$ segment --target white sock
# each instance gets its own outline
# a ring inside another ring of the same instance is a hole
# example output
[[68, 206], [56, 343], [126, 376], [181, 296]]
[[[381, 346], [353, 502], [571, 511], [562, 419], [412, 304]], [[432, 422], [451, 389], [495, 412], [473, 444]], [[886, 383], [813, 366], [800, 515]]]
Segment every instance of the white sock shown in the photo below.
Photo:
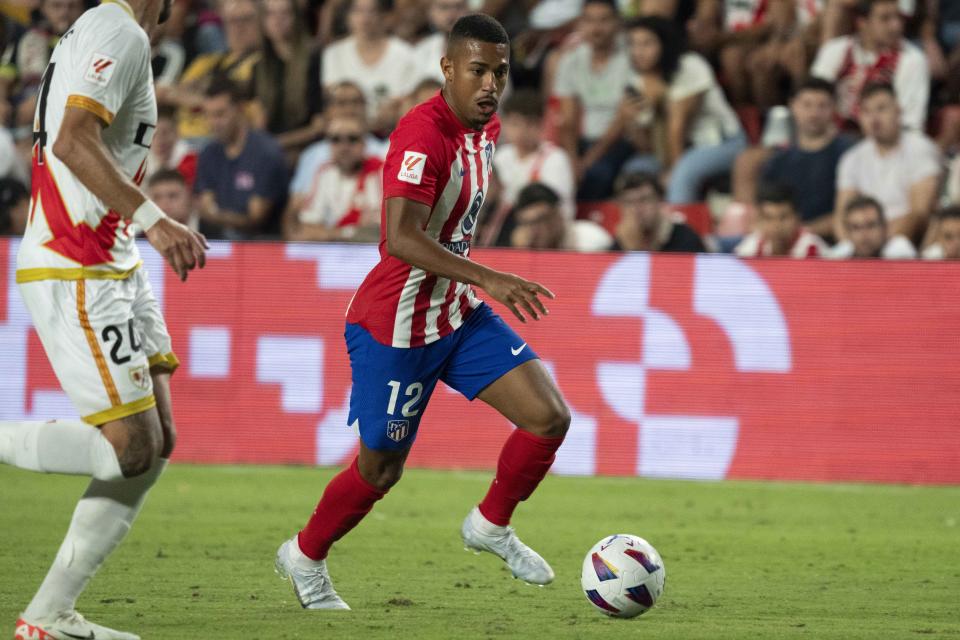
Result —
[[97, 428], [79, 421], [64, 420], [52, 422], [0, 422], [0, 462], [37, 472], [85, 475], [105, 481], [121, 480], [123, 477], [114, 447]]
[[325, 560], [314, 560], [304, 554], [300, 548], [297, 535], [293, 537], [292, 544], [288, 545], [288, 558], [298, 567], [307, 570], [316, 568], [324, 564]]
[[123, 539], [141, 508], [147, 493], [166, 467], [167, 460], [158, 458], [147, 472], [137, 477], [111, 482], [93, 479], [75, 509], [68, 531], [48, 573], [24, 614], [29, 619], [44, 618], [53, 614], [74, 608], [76, 600], [98, 568]]
[[497, 525], [491, 522], [484, 517], [479, 508], [475, 507], [470, 514], [471, 522], [475, 529], [479, 530], [482, 534], [489, 535], [499, 535], [505, 532], [507, 527]]

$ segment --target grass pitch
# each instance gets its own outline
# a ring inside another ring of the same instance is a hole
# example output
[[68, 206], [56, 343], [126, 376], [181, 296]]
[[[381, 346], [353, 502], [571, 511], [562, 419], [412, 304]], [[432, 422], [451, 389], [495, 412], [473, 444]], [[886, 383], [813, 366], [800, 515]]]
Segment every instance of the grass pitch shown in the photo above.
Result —
[[[288, 584], [277, 578], [272, 570], [275, 548], [303, 524], [333, 470], [272, 467], [213, 467], [173, 465], [153, 492], [133, 532], [80, 598], [78, 609], [96, 622], [140, 633], [145, 640], [204, 638], [263, 640], [303, 638], [601, 638], [644, 637], [658, 640], [708, 638], [897, 638], [960, 637], [960, 488], [731, 482], [711, 483], [604, 478], [548, 478], [531, 501], [520, 506], [514, 523], [522, 537], [550, 561], [558, 576], [555, 584], [541, 589], [515, 581], [496, 557], [464, 553], [458, 534], [461, 519], [487, 488], [489, 474], [412, 471], [353, 533], [334, 547], [329, 563], [337, 589], [353, 608], [350, 612], [301, 611]], [[31, 474], [0, 466], [0, 621], [3, 639], [42, 579], [60, 541], [85, 479]], [[634, 533], [650, 540], [663, 555], [668, 574], [664, 596], [652, 611], [634, 620], [611, 620], [592, 610], [578, 588], [582, 555], [602, 536], [620, 532]]]

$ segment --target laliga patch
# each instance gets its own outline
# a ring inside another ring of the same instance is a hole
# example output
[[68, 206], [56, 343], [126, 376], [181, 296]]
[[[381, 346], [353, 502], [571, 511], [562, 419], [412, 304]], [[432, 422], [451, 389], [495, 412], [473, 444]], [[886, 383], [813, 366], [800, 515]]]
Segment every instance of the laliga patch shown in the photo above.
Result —
[[403, 160], [397, 176], [398, 180], [409, 183], [419, 185], [422, 180], [424, 168], [426, 163], [427, 155], [425, 154], [413, 151], [405, 151]]
[[117, 60], [111, 57], [100, 53], [95, 53], [93, 56], [84, 76], [85, 80], [101, 87], [106, 87], [112, 77], [113, 73], [117, 66]]

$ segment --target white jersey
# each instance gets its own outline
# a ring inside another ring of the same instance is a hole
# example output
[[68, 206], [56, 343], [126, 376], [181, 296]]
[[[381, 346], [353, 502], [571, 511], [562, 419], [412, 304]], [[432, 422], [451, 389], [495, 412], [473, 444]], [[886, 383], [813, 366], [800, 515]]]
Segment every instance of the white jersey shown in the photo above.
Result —
[[140, 261], [131, 226], [90, 191], [51, 151], [68, 106], [92, 111], [105, 125], [101, 138], [120, 169], [137, 184], [141, 181], [158, 116], [150, 60], [150, 39], [134, 18], [131, 8], [122, 0], [104, 0], [103, 4], [84, 13], [64, 35], [53, 52], [40, 87], [35, 118], [31, 200], [28, 226], [18, 254], [17, 281], [100, 279], [127, 278]]

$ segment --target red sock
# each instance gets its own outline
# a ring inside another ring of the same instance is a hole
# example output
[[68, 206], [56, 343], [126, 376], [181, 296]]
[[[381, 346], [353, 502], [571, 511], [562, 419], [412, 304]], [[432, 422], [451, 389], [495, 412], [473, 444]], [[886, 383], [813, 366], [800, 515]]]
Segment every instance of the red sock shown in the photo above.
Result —
[[494, 525], [506, 526], [519, 502], [525, 500], [530, 496], [547, 473], [555, 458], [555, 453], [562, 443], [564, 438], [542, 438], [520, 429], [515, 429], [503, 446], [499, 459], [496, 475], [487, 494], [479, 506], [480, 513]]
[[358, 466], [358, 458], [354, 458], [350, 466], [333, 478], [327, 486], [311, 518], [298, 537], [300, 550], [309, 558], [318, 561], [326, 557], [331, 545], [356, 526], [386, 493], [372, 486], [361, 476]]

